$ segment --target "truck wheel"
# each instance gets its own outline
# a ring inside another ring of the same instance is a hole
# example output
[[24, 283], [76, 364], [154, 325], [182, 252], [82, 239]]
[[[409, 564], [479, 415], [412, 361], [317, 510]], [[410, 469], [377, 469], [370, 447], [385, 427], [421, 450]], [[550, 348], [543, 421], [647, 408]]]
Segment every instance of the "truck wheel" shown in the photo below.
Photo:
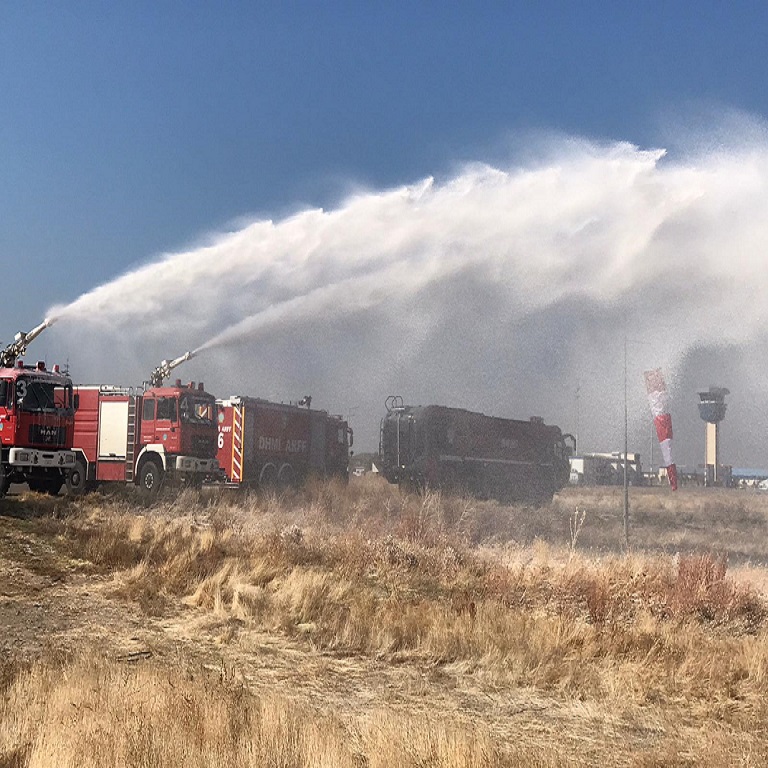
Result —
[[154, 460], [148, 460], [141, 467], [139, 481], [139, 486], [142, 493], [148, 496], [156, 496], [160, 489], [163, 477], [163, 471]]
[[190, 473], [184, 480], [184, 485], [191, 488], [196, 489], [202, 488], [204, 480], [204, 474], [197, 472], [195, 473]]
[[277, 470], [274, 464], [268, 463], [261, 470], [259, 478], [259, 487], [264, 488], [271, 488], [275, 486], [277, 482]]
[[67, 491], [69, 495], [80, 495], [84, 493], [86, 488], [86, 482], [87, 470], [85, 464], [82, 459], [77, 459], [73, 469], [67, 474], [66, 479]]
[[10, 485], [10, 480], [8, 476], [8, 472], [7, 468], [4, 464], [0, 463], [0, 497], [5, 496], [9, 489]]
[[296, 480], [294, 471], [292, 466], [286, 463], [281, 466], [278, 475], [278, 486], [282, 489], [293, 488], [296, 484]]
[[64, 483], [64, 477], [51, 477], [44, 480], [43, 492], [49, 495], [54, 496], [58, 495]]
[[59, 493], [64, 482], [62, 478], [56, 477], [40, 477], [36, 478], [28, 479], [28, 485], [30, 490], [37, 493], [42, 493], [55, 496]]

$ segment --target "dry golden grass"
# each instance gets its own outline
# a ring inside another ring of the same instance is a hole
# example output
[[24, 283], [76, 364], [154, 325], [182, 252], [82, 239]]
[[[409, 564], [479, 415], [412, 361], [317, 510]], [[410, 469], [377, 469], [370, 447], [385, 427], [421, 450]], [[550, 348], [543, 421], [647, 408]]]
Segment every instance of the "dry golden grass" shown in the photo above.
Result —
[[[318, 483], [286, 496], [187, 491], [139, 509], [130, 494], [49, 500], [33, 494], [3, 501], [0, 510], [11, 514], [0, 538], [0, 556], [55, 581], [91, 578], [108, 598], [145, 617], [146, 625], [183, 621], [199, 655], [158, 644], [150, 658], [117, 656], [106, 647], [63, 657], [54, 643], [40, 658], [7, 658], [0, 677], [0, 766], [133, 765], [417, 766], [576, 765], [760, 765], [768, 763], [768, 637], [765, 584], [767, 502], [755, 493], [632, 493], [632, 552], [622, 552], [621, 499], [616, 490], [568, 490], [544, 508], [513, 507], [438, 494], [406, 495], [368, 478], [349, 485]], [[252, 671], [252, 651], [268, 642], [289, 649], [296, 666], [311, 658], [315, 677], [302, 683], [314, 696], [266, 683]], [[379, 692], [362, 693], [378, 704], [370, 709], [349, 703], [367, 684], [339, 691], [337, 669], [374, 671], [389, 680], [411, 680], [386, 707]], [[213, 648], [230, 666], [210, 671]]]
[[424, 721], [386, 712], [375, 712], [346, 726], [331, 714], [314, 711], [277, 694], [264, 697], [254, 696], [241, 684], [221, 674], [184, 672], [155, 664], [125, 665], [78, 658], [59, 664], [40, 662], [18, 671], [4, 686], [0, 714], [0, 765], [56, 766], [60, 768], [180, 766], [314, 766], [321, 768], [368, 766], [508, 766], [486, 732], [440, 718]]

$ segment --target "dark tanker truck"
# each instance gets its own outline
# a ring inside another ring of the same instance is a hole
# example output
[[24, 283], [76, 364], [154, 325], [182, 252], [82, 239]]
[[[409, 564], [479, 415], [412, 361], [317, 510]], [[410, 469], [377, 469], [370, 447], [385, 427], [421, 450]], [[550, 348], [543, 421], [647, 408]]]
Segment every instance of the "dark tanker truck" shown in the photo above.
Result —
[[400, 396], [390, 396], [386, 402], [387, 412], [380, 425], [380, 469], [389, 482], [416, 489], [435, 488], [469, 493], [480, 498], [539, 503], [549, 501], [569, 480], [569, 458], [575, 447], [573, 436], [562, 433], [559, 427], [545, 424], [538, 416], [523, 420], [494, 417], [467, 410], [436, 405], [406, 406]]

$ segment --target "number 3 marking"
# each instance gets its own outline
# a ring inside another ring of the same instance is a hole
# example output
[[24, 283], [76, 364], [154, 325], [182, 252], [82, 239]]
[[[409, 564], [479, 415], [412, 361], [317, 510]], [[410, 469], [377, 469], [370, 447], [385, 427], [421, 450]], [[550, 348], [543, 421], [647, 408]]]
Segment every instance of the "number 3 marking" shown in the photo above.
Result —
[[18, 400], [23, 400], [27, 393], [27, 383], [22, 379], [16, 381], [16, 394]]

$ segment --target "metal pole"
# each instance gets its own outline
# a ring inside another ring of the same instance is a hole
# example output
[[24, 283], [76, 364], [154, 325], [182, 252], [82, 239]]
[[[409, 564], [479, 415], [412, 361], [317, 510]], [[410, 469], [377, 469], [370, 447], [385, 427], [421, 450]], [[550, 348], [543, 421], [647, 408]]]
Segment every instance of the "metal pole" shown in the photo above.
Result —
[[580, 448], [579, 434], [580, 420], [580, 385], [577, 380], [576, 392], [575, 395], [576, 404], [576, 419], [575, 442], [575, 452], [577, 456]]
[[628, 471], [628, 412], [627, 389], [627, 340], [625, 331], [624, 342], [624, 479], [623, 520], [625, 544], [626, 548], [629, 549], [629, 494]]
[[650, 464], [649, 471], [650, 479], [650, 484], [653, 485], [653, 477], [654, 447], [654, 443], [656, 439], [655, 429], [652, 423], [651, 428], [650, 453]]

